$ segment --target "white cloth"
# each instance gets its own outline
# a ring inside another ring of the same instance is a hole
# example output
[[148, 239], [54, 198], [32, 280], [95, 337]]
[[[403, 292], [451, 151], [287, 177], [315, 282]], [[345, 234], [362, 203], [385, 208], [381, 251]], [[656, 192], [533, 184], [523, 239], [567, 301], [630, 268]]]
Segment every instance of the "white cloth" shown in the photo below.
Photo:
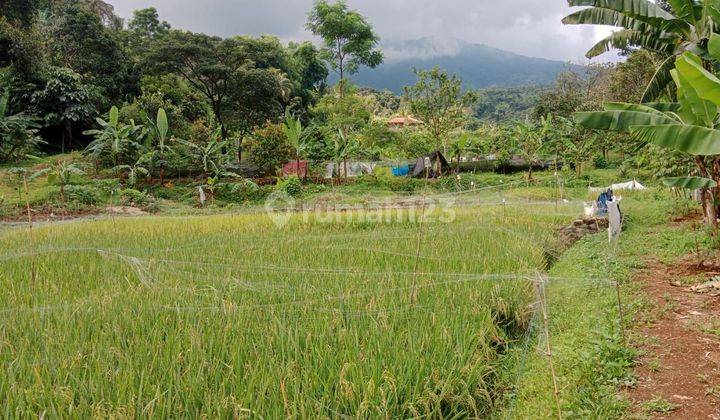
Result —
[[619, 239], [622, 229], [622, 215], [620, 210], [619, 205], [621, 198], [617, 198], [614, 200], [608, 202], [609, 235], [609, 240], [611, 243], [616, 241]]
[[[372, 174], [378, 165], [376, 163], [366, 162], [347, 162], [347, 177], [356, 177], [365, 174]], [[331, 163], [327, 164], [325, 178], [330, 179], [336, 176], [342, 177], [345, 172], [345, 163], [341, 162], [338, 167], [338, 163]]]

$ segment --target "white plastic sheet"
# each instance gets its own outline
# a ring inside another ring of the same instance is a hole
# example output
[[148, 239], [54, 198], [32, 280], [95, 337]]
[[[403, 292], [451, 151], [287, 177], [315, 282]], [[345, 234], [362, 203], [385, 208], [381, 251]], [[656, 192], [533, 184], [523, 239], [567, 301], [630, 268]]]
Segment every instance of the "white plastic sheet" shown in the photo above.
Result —
[[603, 188], [591, 187], [590, 190], [592, 192], [601, 192], [605, 191], [609, 189], [614, 191], [631, 190], [647, 190], [648, 188], [643, 185], [635, 180], [634, 180], [623, 183], [614, 184], [608, 187]]
[[608, 202], [609, 235], [609, 239], [610, 243], [618, 241], [622, 230], [622, 216], [619, 205], [622, 198], [617, 198], [614, 200]]

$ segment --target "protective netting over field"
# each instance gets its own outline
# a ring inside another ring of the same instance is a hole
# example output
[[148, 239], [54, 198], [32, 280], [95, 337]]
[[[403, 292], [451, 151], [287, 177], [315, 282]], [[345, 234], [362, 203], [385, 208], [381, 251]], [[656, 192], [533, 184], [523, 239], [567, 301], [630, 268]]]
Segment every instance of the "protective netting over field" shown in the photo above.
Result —
[[607, 279], [543, 277], [539, 275], [562, 248], [555, 241], [554, 228], [583, 210], [577, 203], [544, 201], [535, 197], [503, 196], [491, 189], [459, 194], [466, 202], [441, 204], [450, 195], [422, 197], [422, 210], [411, 215], [405, 205], [387, 217], [376, 217], [377, 207], [366, 214], [357, 209], [328, 213], [288, 213], [282, 224], [263, 213], [205, 217], [119, 219], [73, 223], [7, 231], [0, 237], [3, 253], [0, 258], [0, 363], [5, 374], [0, 377], [0, 393], [10, 415], [46, 412], [58, 415], [169, 415], [182, 412], [192, 415], [263, 417], [389, 417], [486, 416], [494, 408], [502, 353], [509, 347], [529, 342], [537, 309], [537, 284], [549, 281], [577, 282], [585, 287], [609, 287]]

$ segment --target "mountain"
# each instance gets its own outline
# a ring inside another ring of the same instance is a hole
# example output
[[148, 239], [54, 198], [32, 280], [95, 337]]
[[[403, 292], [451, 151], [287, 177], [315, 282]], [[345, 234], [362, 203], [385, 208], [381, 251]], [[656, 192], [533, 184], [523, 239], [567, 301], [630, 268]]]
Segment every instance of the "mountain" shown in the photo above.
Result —
[[[375, 69], [363, 68], [357, 74], [349, 77], [355, 84], [380, 90], [387, 89], [399, 94], [405, 86], [414, 84], [416, 79], [412, 72], [413, 68], [430, 69], [436, 66], [458, 76], [463, 80], [465, 88], [474, 89], [493, 87], [507, 87], [547, 85], [553, 83], [558, 73], [567, 70], [571, 70], [584, 73], [584, 67], [563, 62], [525, 56], [512, 53], [480, 44], [473, 44], [454, 39], [423, 38], [418, 40], [383, 43], [382, 48], [386, 56], [385, 63]], [[337, 82], [337, 75], [332, 75], [331, 82]]]

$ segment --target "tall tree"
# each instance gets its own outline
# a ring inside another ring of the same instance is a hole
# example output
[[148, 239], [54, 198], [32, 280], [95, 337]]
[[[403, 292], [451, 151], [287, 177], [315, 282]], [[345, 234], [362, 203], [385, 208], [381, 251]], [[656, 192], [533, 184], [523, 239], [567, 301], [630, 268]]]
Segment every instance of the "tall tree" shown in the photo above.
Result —
[[[242, 116], [243, 112], [248, 112], [252, 121], [256, 121], [259, 113], [267, 117], [268, 107], [276, 111], [279, 107], [278, 100], [281, 95], [278, 79], [272, 70], [282, 54], [268, 51], [261, 43], [250, 43], [244, 38], [223, 39], [207, 35], [175, 30], [170, 30], [168, 34], [158, 39], [144, 58], [144, 64], [154, 71], [160, 73], [170, 73], [178, 75], [206, 98], [221, 129], [222, 138], [227, 139], [230, 129], [229, 124], [236, 113], [235, 123], [239, 124], [250, 121]], [[242, 124], [242, 129], [247, 129], [249, 124]]]
[[54, 61], [61, 67], [67, 67], [82, 75], [87, 83], [97, 86], [110, 103], [121, 96], [128, 70], [127, 58], [121, 48], [115, 33], [104, 25], [100, 15], [84, 2], [66, 2], [55, 11], [58, 20], [53, 24], [53, 33]]
[[288, 46], [293, 78], [296, 80], [298, 95], [301, 101], [300, 104], [304, 111], [316, 103], [319, 98], [325, 91], [327, 79], [329, 71], [321, 57], [320, 52], [311, 42], [305, 42], [301, 44], [292, 43]]
[[307, 27], [312, 33], [322, 38], [324, 43], [323, 56], [335, 71], [339, 73], [341, 89], [339, 94], [343, 95], [346, 74], [354, 74], [363, 65], [374, 68], [381, 64], [384, 58], [382, 52], [377, 49], [379, 38], [375, 33], [371, 24], [357, 11], [350, 10], [345, 2], [341, 0], [332, 4], [325, 0], [318, 0], [309, 15]]
[[165, 21], [161, 21], [158, 13], [156, 9], [151, 7], [151, 8], [136, 10], [133, 13], [133, 17], [128, 24], [128, 29], [133, 35], [141, 40], [153, 39], [157, 37], [165, 34], [170, 30], [171, 26]]
[[43, 89], [33, 93], [31, 102], [38, 115], [43, 115], [46, 126], [62, 126], [61, 152], [65, 154], [66, 146], [72, 146], [73, 136], [73, 124], [86, 121], [96, 114], [97, 110], [94, 106], [94, 99], [88, 87], [83, 84], [81, 76], [72, 70], [65, 68], [53, 68]]
[[418, 80], [415, 86], [405, 87], [405, 96], [410, 105], [411, 112], [423, 121], [425, 129], [434, 140], [437, 150], [442, 149], [447, 155], [448, 147], [449, 133], [462, 125], [470, 112], [468, 108], [477, 100], [476, 95], [471, 92], [463, 92], [461, 80], [456, 75], [451, 76], [437, 67], [430, 71], [414, 70]]

